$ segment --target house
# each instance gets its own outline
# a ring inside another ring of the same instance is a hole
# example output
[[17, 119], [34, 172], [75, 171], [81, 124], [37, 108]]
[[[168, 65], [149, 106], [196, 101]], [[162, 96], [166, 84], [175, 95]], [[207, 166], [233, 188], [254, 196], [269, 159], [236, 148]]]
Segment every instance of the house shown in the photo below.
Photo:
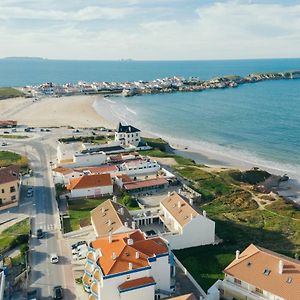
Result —
[[115, 132], [115, 141], [118, 141], [120, 144], [121, 145], [125, 146], [130, 145], [136, 146], [136, 147], [140, 144], [141, 140], [141, 136], [140, 135], [141, 131], [138, 129], [130, 125], [122, 125], [120, 122], [117, 129]]
[[16, 203], [19, 201], [20, 187], [20, 168], [21, 167], [14, 165], [6, 167], [0, 168], [0, 205], [4, 205], [12, 203]]
[[84, 176], [84, 175], [105, 174], [113, 174], [118, 172], [118, 167], [114, 165], [104, 164], [105, 165], [97, 166], [98, 167], [93, 166], [89, 167], [73, 168], [69, 168], [61, 166], [57, 167], [53, 169], [52, 170], [54, 177], [56, 183], [68, 184], [71, 178], [78, 178]]
[[241, 253], [236, 250], [236, 257], [224, 270], [225, 277], [223, 281], [217, 281], [208, 291], [209, 300], [221, 299], [219, 298], [230, 300], [235, 299], [242, 300], [246, 299], [257, 300], [293, 300], [300, 299], [300, 261], [285, 256], [258, 246], [251, 244]]
[[17, 121], [13, 120], [0, 120], [0, 128], [9, 128], [16, 127], [17, 125]]
[[137, 158], [139, 159], [129, 160], [120, 164], [119, 169], [121, 173], [133, 176], [138, 175], [153, 173], [154, 173], [158, 172], [161, 168], [157, 161], [149, 159], [150, 158]]
[[123, 300], [148, 300], [159, 299], [170, 295], [174, 289], [174, 283], [175, 267], [173, 257], [165, 241], [160, 238], [145, 238], [144, 234], [139, 230], [135, 230], [127, 233], [115, 234], [100, 238], [90, 243], [82, 280], [85, 291], [90, 293], [89, 299], [114, 300], [118, 299]]
[[86, 197], [100, 197], [105, 195], [109, 195], [113, 194], [113, 185], [112, 180], [110, 174], [97, 174], [93, 175], [87, 175], [77, 178], [71, 179], [68, 185], [65, 187], [69, 190], [71, 198]]
[[200, 213], [193, 205], [193, 200], [186, 201], [182, 196], [175, 192], [171, 192], [160, 204], [161, 214], [160, 219], [167, 228], [169, 232], [164, 234], [164, 238], [168, 240], [172, 249], [180, 249], [204, 245], [215, 243], [215, 222], [211, 220], [206, 216], [206, 212]]
[[132, 194], [137, 193], [143, 193], [155, 191], [156, 192], [160, 190], [166, 189], [169, 185], [169, 182], [164, 178], [155, 178], [153, 179], [149, 179], [141, 181], [135, 181], [124, 183], [123, 187], [127, 192]]
[[91, 222], [97, 237], [107, 236], [109, 234], [113, 234], [122, 233], [130, 231], [135, 228], [135, 223], [132, 218], [128, 211], [124, 206], [120, 204], [115, 201], [107, 200], [101, 204], [91, 211]]

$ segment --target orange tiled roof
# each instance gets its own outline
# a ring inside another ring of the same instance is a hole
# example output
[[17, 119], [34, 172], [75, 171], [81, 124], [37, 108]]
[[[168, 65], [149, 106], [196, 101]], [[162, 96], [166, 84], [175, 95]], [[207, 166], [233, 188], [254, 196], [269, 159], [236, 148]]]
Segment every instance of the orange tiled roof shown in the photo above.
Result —
[[[98, 264], [101, 268], [104, 275], [108, 275], [128, 271], [129, 269], [129, 263], [132, 263], [132, 269], [137, 269], [149, 266], [148, 258], [161, 254], [168, 253], [168, 248], [164, 241], [160, 238], [150, 238], [146, 239], [140, 230], [137, 230], [126, 233], [112, 235], [112, 241], [110, 244], [108, 236], [96, 240], [91, 243], [91, 247], [98, 249], [100, 248], [102, 255], [98, 260]], [[133, 245], [128, 245], [128, 239], [133, 239]], [[136, 258], [136, 253], [137, 251], [140, 257]], [[116, 258], [114, 260], [112, 255], [115, 254]]]
[[129, 289], [137, 287], [141, 287], [141, 286], [155, 283], [155, 279], [154, 281], [153, 277], [142, 277], [140, 278], [126, 281], [120, 285], [118, 287], [120, 291]]
[[[191, 221], [191, 216], [195, 217], [200, 214], [186, 201], [178, 194], [176, 192], [172, 192], [171, 195], [164, 199], [161, 203], [176, 220], [182, 227]], [[180, 202], [180, 206], [179, 208], [179, 204]]]
[[93, 175], [88, 175], [77, 178], [70, 179], [70, 181], [68, 185], [67, 184], [67, 189], [70, 190], [78, 189], [89, 188], [104, 186], [108, 186], [112, 185], [112, 182], [110, 174], [97, 174]]
[[[234, 277], [250, 284], [258, 288], [269, 292], [275, 295], [283, 298], [287, 300], [293, 300], [300, 299], [300, 262], [296, 260], [287, 257], [271, 251], [251, 244], [240, 254], [239, 258], [235, 260], [225, 268], [224, 272]], [[279, 273], [279, 261], [283, 261], [283, 270], [282, 274]], [[263, 274], [265, 270], [270, 271], [268, 275]]]
[[72, 173], [74, 171], [70, 168], [66, 168], [61, 166], [59, 166], [51, 170], [54, 172], [60, 173], [64, 175]]
[[124, 184], [124, 188], [127, 190], [133, 190], [135, 189], [148, 187], [162, 185], [168, 184], [168, 182], [166, 179], [162, 178], [157, 178], [153, 179], [145, 180], [141, 181], [137, 181], [129, 182]]

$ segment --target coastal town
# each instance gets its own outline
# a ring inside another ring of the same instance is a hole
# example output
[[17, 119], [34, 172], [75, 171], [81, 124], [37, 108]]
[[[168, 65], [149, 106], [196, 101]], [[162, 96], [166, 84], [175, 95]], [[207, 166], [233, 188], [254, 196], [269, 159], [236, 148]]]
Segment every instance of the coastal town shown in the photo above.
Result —
[[47, 96], [57, 96], [55, 97], [78, 95], [109, 94], [121, 94], [126, 97], [145, 94], [169, 93], [178, 92], [199, 92], [204, 90], [213, 89], [233, 88], [243, 84], [271, 80], [278, 80], [295, 79], [300, 78], [300, 71], [286, 71], [288, 72], [268, 73], [254, 73], [244, 77], [234, 75], [219, 77], [208, 80], [202, 80], [197, 77], [191, 77], [187, 79], [182, 77], [169, 77], [150, 81], [120, 82], [95, 82], [91, 83], [83, 81], [80, 81], [76, 84], [71, 83], [61, 84], [57, 84], [50, 82], [41, 84], [37, 86], [27, 86], [19, 88], [18, 89], [25, 94], [26, 97], [37, 98]]
[[[52, 299], [125, 300], [141, 299], [150, 300], [159, 299], [192, 300], [246, 299], [293, 300], [300, 299], [299, 220], [298, 207], [280, 195], [279, 190], [289, 179], [287, 175], [280, 176], [271, 174], [258, 168], [245, 171], [212, 168], [197, 164], [192, 160], [174, 154], [170, 146], [161, 139], [143, 137], [143, 132], [133, 125], [120, 123], [114, 128], [37, 128], [20, 125], [14, 120], [4, 120], [0, 123], [3, 140], [0, 154], [1, 228], [1, 274], [0, 299]], [[6, 244], [8, 234], [15, 235], [15, 239]], [[259, 214], [265, 224], [257, 226], [256, 222], [260, 223]]]

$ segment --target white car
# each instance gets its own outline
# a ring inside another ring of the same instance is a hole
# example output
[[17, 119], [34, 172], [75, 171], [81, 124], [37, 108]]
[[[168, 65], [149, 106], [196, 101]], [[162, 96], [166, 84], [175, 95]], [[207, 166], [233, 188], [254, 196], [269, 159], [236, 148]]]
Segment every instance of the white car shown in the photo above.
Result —
[[50, 261], [53, 265], [54, 264], [58, 263], [59, 259], [58, 260], [58, 255], [56, 253], [52, 253], [50, 256]]

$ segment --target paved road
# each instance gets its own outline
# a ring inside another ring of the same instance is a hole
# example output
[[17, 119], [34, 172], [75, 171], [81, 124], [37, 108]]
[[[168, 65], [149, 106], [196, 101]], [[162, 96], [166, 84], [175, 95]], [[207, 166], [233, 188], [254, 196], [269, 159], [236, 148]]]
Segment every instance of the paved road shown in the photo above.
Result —
[[[59, 285], [64, 286], [66, 299], [76, 299], [73, 290], [74, 282], [70, 275], [70, 263], [65, 251], [62, 253], [61, 245], [63, 244], [62, 237], [60, 232], [59, 215], [54, 194], [54, 189], [50, 174], [49, 163], [53, 149], [46, 141], [42, 138], [29, 140], [23, 142], [19, 141], [10, 142], [8, 149], [15, 150], [19, 152], [25, 152], [29, 157], [33, 171], [33, 176], [24, 180], [24, 186], [28, 185], [33, 186], [34, 194], [33, 198], [26, 198], [26, 186], [22, 191], [22, 198], [19, 207], [8, 209], [13, 213], [24, 213], [30, 215], [32, 222], [32, 231], [33, 235], [30, 244], [30, 262], [32, 269], [28, 287], [38, 289], [39, 299], [52, 299], [52, 291], [54, 286]], [[59, 264], [51, 264], [49, 260], [49, 254], [56, 253], [59, 255]], [[46, 233], [44, 239], [36, 239], [36, 232], [39, 227]]]

